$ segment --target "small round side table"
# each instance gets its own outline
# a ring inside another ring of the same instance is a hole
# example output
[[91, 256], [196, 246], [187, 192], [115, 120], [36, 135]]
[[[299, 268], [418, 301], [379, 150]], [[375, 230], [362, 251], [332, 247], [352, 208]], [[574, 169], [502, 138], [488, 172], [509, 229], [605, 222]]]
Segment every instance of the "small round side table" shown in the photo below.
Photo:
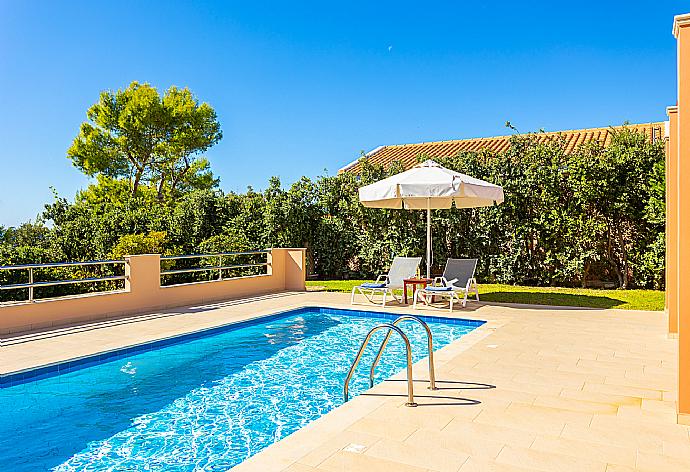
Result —
[[417, 285], [425, 287], [431, 283], [433, 279], [427, 278], [421, 278], [416, 277], [403, 280], [403, 285], [404, 303], [408, 305], [407, 290], [408, 285], [411, 285], [413, 290], [413, 298], [414, 294]]

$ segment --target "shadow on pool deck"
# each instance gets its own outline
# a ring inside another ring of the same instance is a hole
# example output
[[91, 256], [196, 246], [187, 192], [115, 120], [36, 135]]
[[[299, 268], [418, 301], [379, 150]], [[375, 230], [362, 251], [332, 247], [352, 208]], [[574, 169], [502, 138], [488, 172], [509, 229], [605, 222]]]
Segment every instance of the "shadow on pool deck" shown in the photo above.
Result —
[[[451, 402], [446, 401], [442, 402], [417, 402], [417, 407], [430, 406], [472, 406], [481, 404], [481, 401], [467, 398], [436, 395], [414, 395], [414, 400], [425, 399], [454, 400]], [[366, 392], [359, 395], [364, 396], [389, 397], [402, 397], [407, 398], [406, 394], [371, 393], [366, 393]]]
[[[427, 399], [454, 400], [451, 402], [418, 402], [418, 406], [471, 406], [483, 403], [478, 400], [461, 397], [457, 397], [442, 395], [419, 395], [415, 394], [414, 399]], [[437, 391], [444, 390], [467, 390], [490, 389], [496, 389], [495, 385], [473, 382], [469, 382], [445, 380], [436, 380]], [[407, 394], [379, 393], [373, 393], [365, 392], [359, 395], [366, 396], [403, 397], [407, 398]], [[387, 379], [383, 383], [396, 382], [402, 382], [406, 383], [407, 379]], [[428, 383], [429, 381], [425, 379], [414, 379], [413, 382], [418, 383]], [[451, 387], [438, 387], [438, 384], [447, 384], [458, 385]]]

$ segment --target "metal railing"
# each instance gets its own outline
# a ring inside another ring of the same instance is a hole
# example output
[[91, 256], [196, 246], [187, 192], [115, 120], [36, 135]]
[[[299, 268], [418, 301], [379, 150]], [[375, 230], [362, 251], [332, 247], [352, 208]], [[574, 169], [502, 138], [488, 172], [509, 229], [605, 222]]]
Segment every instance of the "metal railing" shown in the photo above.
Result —
[[71, 267], [98, 266], [122, 264], [124, 269], [125, 260], [100, 260], [96, 261], [72, 262], [61, 263], [25, 264], [20, 265], [0, 266], [0, 271], [28, 270], [28, 282], [0, 285], [0, 291], [13, 290], [28, 289], [28, 301], [33, 303], [36, 299], [34, 295], [34, 289], [54, 286], [84, 283], [94, 283], [110, 281], [126, 280], [126, 275], [104, 275], [97, 277], [91, 277], [55, 280], [37, 281], [35, 279], [36, 271], [48, 269]]
[[217, 276], [214, 280], [223, 280], [227, 278], [235, 278], [233, 277], [223, 277], [223, 271], [254, 268], [259, 267], [268, 267], [270, 264], [267, 259], [265, 262], [227, 265], [223, 263], [230, 257], [251, 256], [261, 254], [267, 255], [271, 252], [270, 248], [260, 250], [202, 254], [196, 254], [173, 256], [161, 256], [161, 264], [165, 266], [165, 262], [174, 261], [196, 259], [210, 259], [218, 261], [215, 265], [207, 265], [198, 267], [194, 267], [175, 269], [161, 269], [160, 273], [162, 278], [165, 276], [203, 272], [212, 272], [217, 271]]
[[363, 354], [365, 349], [374, 333], [380, 329], [384, 329], [388, 330], [388, 336], [393, 331], [399, 334], [404, 341], [406, 350], [407, 372], [408, 400], [404, 405], [410, 407], [416, 407], [417, 405], [414, 400], [414, 392], [412, 366], [412, 355], [410, 342], [408, 338], [400, 328], [392, 324], [385, 323], [376, 326], [370, 330], [362, 343], [355, 359], [352, 364], [345, 381], [343, 394], [345, 403], [349, 400], [349, 383]]

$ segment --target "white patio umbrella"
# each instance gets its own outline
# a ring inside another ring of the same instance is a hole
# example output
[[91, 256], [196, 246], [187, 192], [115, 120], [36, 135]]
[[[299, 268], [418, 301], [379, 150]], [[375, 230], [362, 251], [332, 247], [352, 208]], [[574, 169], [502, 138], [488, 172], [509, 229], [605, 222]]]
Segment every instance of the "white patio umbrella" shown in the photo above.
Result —
[[366, 186], [359, 188], [359, 199], [365, 207], [377, 208], [427, 210], [427, 243], [426, 258], [427, 262], [426, 277], [430, 277], [431, 251], [431, 209], [449, 209], [454, 203], [457, 208], [484, 207], [503, 202], [504, 196], [502, 187], [447, 169], [430, 159], [406, 171]]

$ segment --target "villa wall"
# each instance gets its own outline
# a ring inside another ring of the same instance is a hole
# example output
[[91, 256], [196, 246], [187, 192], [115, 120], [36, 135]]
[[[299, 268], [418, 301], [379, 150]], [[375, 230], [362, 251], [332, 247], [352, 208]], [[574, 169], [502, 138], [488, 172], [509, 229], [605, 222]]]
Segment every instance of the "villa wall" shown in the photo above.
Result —
[[306, 268], [305, 249], [272, 249], [268, 256], [268, 274], [168, 286], [160, 286], [160, 254], [126, 256], [125, 261], [125, 290], [104, 293], [90, 294], [16, 303], [0, 307], [0, 334], [5, 334], [86, 321], [96, 321], [131, 314], [142, 313], [180, 306], [195, 305], [224, 300], [285, 291], [305, 291]]
[[677, 183], [676, 194], [669, 192], [669, 196], [673, 201], [671, 206], [676, 215], [675, 223], [677, 232], [675, 240], [671, 238], [666, 242], [675, 246], [675, 274], [669, 274], [676, 277], [676, 286], [669, 302], [677, 305], [678, 328], [678, 423], [690, 424], [690, 243], [690, 186], [687, 181], [690, 177], [690, 14], [676, 16], [674, 20], [673, 34], [677, 39], [678, 94], [676, 143], [677, 149], [676, 161]]

